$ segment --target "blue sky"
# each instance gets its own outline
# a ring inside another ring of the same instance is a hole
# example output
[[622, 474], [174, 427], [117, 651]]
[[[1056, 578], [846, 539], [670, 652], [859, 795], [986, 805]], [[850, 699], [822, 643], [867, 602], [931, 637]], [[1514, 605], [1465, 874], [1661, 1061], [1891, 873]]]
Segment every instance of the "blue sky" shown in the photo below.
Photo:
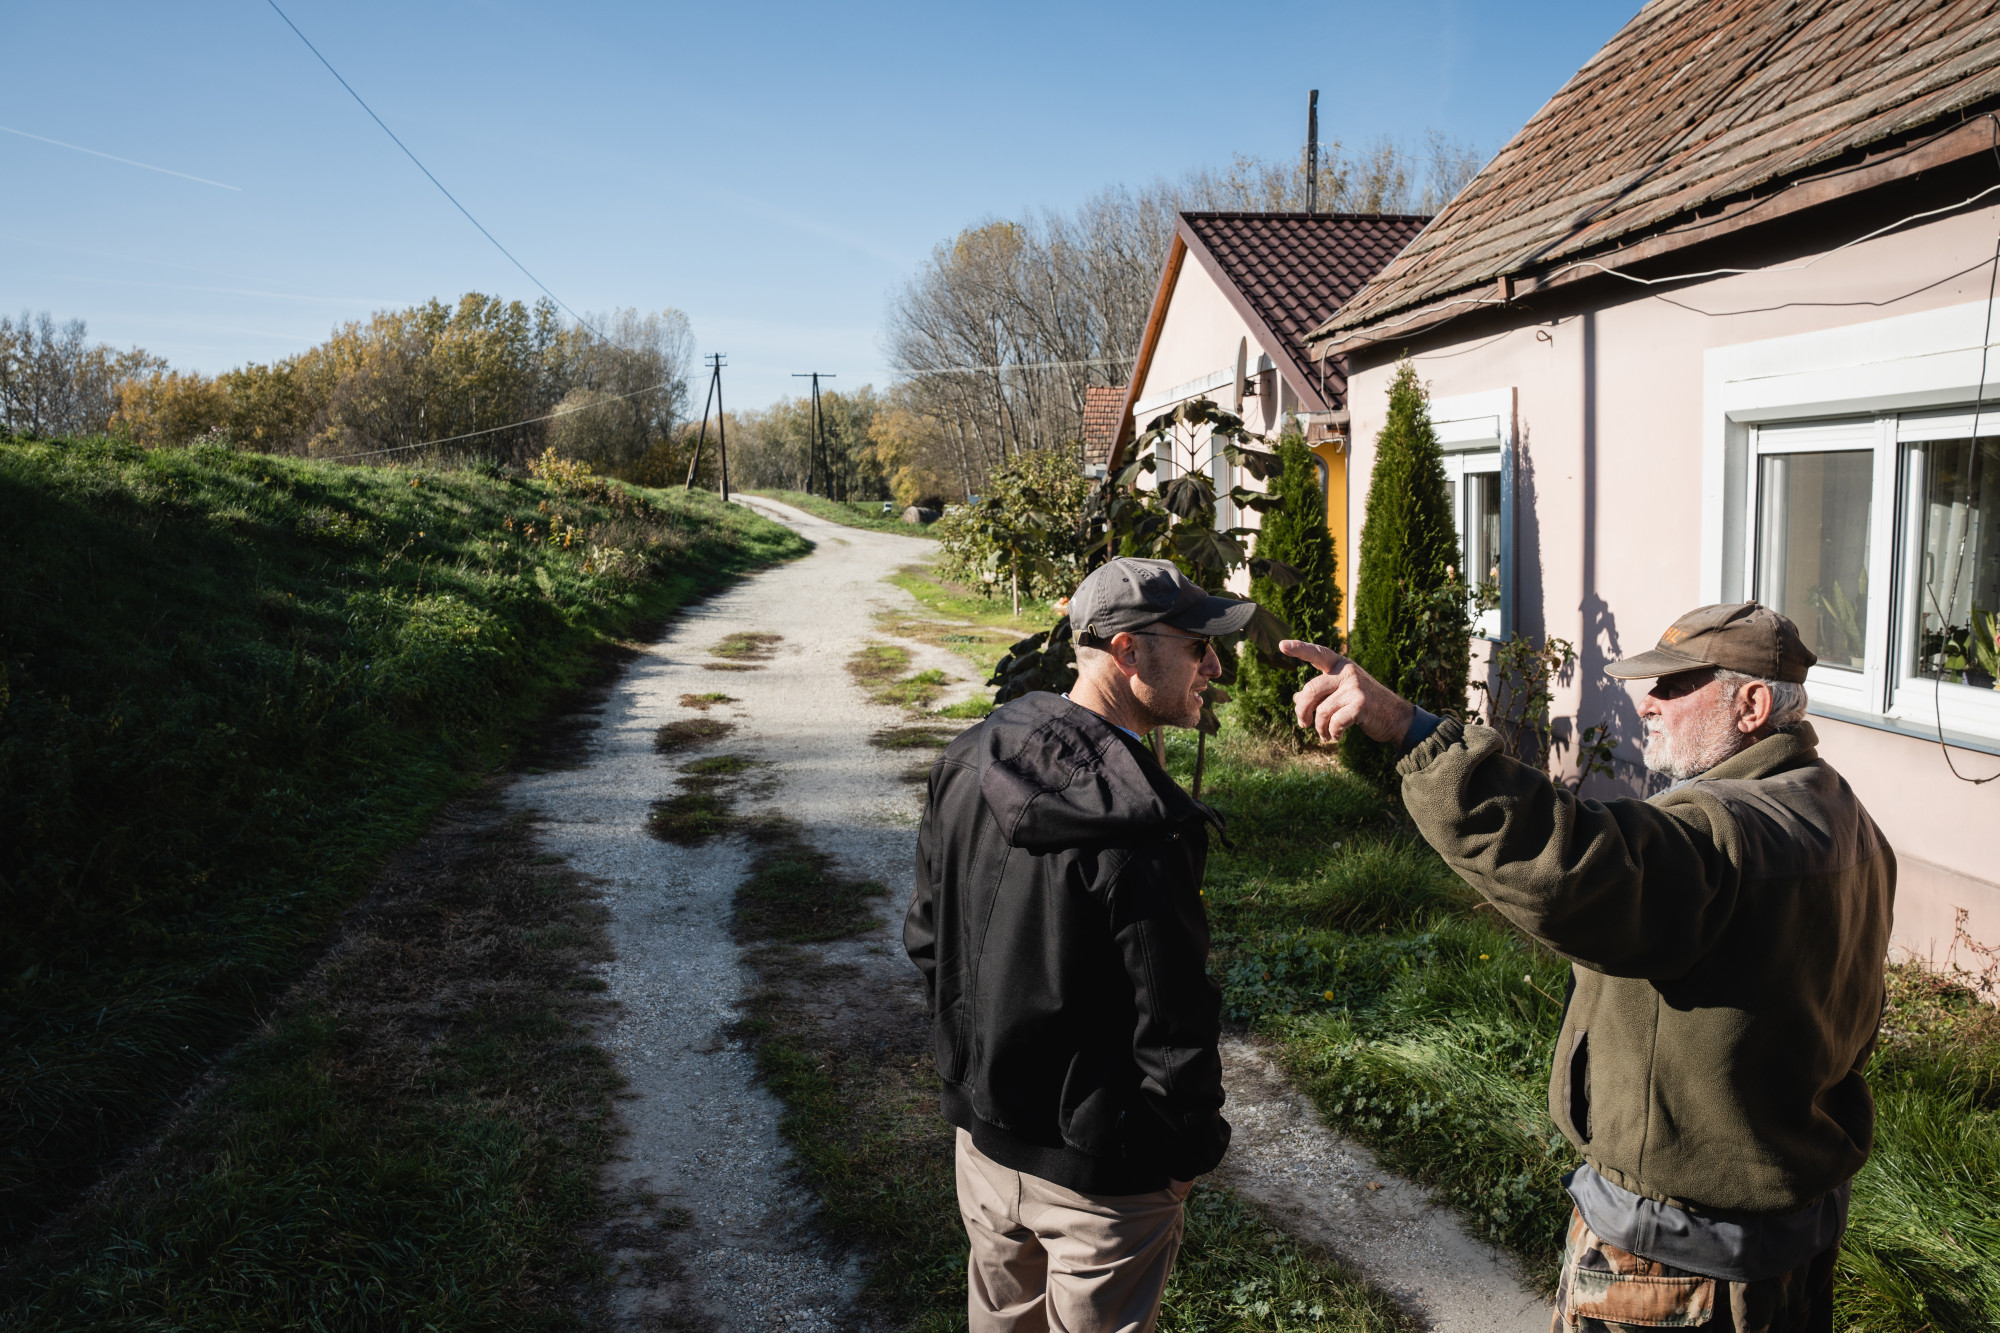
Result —
[[[1320, 88], [1323, 138], [1414, 140], [1433, 126], [1491, 154], [1638, 8], [1636, 0], [1416, 0], [1265, 7], [1178, 3], [1073, 5], [672, 5], [278, 0], [288, 14], [434, 173], [511, 252], [575, 310], [675, 306], [689, 313], [702, 351], [728, 352], [730, 406], [755, 407], [795, 390], [791, 371], [837, 371], [836, 388], [889, 379], [879, 337], [888, 300], [933, 246], [980, 219], [1069, 206], [1104, 186], [1226, 164], [1234, 154], [1291, 155], [1303, 137], [1305, 90]], [[527, 299], [539, 294], [403, 157], [263, 0], [179, 0], [174, 4], [0, 2], [0, 127], [0, 174], [0, 309], [85, 318], [95, 339], [144, 347], [208, 373], [296, 352], [368, 312], [477, 289]], [[25, 133], [184, 174], [178, 177], [23, 137]]]

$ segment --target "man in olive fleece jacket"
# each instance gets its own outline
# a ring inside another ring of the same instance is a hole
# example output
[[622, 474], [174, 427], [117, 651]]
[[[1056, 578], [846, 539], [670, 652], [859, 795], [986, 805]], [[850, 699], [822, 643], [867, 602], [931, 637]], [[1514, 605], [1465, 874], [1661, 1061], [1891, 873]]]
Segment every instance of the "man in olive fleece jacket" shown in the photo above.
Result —
[[1580, 800], [1537, 769], [1506, 757], [1498, 733], [1417, 710], [1336, 653], [1303, 643], [1285, 649], [1326, 672], [1299, 693], [1298, 718], [1329, 739], [1351, 725], [1402, 748], [1402, 795], [1413, 821], [1449, 864], [1518, 928], [1572, 960], [1574, 974], [1551, 1073], [1550, 1113], [1586, 1163], [1566, 1181], [1575, 1202], [1553, 1328], [1587, 1330], [1672, 1326], [1780, 1333], [1831, 1328], [1831, 1267], [1845, 1226], [1850, 1183], [1873, 1144], [1873, 1101], [1862, 1076], [1884, 1005], [1883, 971], [1895, 882], [1895, 856], [1846, 781], [1817, 755], [1802, 682], [1814, 657], [1788, 619], [1753, 602], [1703, 607], [1675, 622], [1654, 651], [1606, 667], [1616, 678], [1657, 680], [1638, 709], [1647, 724], [1646, 764], [1677, 782], [1654, 799]]

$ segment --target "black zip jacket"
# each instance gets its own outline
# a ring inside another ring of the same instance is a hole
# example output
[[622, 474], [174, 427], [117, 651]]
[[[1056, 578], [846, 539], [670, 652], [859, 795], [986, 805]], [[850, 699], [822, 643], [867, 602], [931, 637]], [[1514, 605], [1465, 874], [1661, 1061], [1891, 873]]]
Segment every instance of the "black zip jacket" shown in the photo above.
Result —
[[931, 771], [905, 934], [906, 951], [926, 978], [944, 1115], [994, 1161], [1084, 1193], [1114, 1195], [1150, 1192], [1214, 1169], [1228, 1145], [1219, 1059], [1220, 989], [1206, 974], [1209, 932], [1200, 893], [1213, 810], [1189, 797], [1131, 735], [1062, 696], [1039, 691], [1010, 702], [955, 740]]

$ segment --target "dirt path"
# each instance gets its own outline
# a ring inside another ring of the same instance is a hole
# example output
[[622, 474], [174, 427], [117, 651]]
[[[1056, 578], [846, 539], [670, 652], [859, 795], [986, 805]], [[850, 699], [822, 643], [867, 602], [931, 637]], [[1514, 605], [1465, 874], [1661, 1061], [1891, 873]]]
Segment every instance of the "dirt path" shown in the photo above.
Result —
[[1218, 1173], [1225, 1182], [1260, 1204], [1293, 1235], [1340, 1258], [1396, 1300], [1425, 1328], [1438, 1333], [1546, 1333], [1550, 1321], [1548, 1301], [1530, 1290], [1509, 1255], [1466, 1234], [1453, 1210], [1437, 1206], [1421, 1187], [1383, 1171], [1367, 1148], [1328, 1129], [1303, 1095], [1292, 1088], [1257, 1044], [1226, 1038], [1222, 1051], [1233, 1144]]
[[[671, 793], [683, 755], [656, 754], [653, 735], [662, 724], [701, 716], [731, 722], [737, 730], [700, 753], [735, 753], [769, 764], [777, 779], [768, 804], [798, 822], [805, 840], [836, 857], [843, 874], [892, 886], [884, 921], [899, 917], [907, 895], [918, 803], [915, 787], [898, 780], [912, 756], [868, 746], [870, 734], [901, 719], [901, 710], [868, 702], [844, 669], [850, 654], [884, 637], [872, 619], [879, 610], [914, 608], [914, 599], [881, 579], [931, 552], [927, 540], [838, 526], [769, 502], [752, 502], [817, 542], [815, 554], [752, 578], [693, 610], [634, 662], [611, 692], [581, 769], [525, 777], [511, 799], [541, 813], [543, 843], [577, 870], [600, 880], [617, 958], [604, 975], [620, 1016], [602, 1037], [629, 1083], [623, 1112], [628, 1133], [610, 1183], [633, 1202], [607, 1241], [621, 1261], [613, 1313], [628, 1327], [699, 1311], [719, 1330], [821, 1330], [849, 1325], [861, 1273], [814, 1237], [811, 1197], [791, 1181], [777, 1126], [781, 1106], [756, 1080], [751, 1055], [729, 1036], [752, 983], [730, 931], [732, 900], [752, 855], [737, 838], [687, 849], [657, 840], [645, 830], [651, 804]], [[866, 960], [922, 1005], [914, 974], [880, 936], [827, 950], [847, 961]], [[782, 635], [771, 657], [753, 670], [716, 670], [709, 648], [740, 632]], [[947, 699], [970, 693], [963, 664], [941, 650], [909, 643], [914, 668], [938, 667], [961, 681]], [[736, 700], [697, 713], [679, 700], [713, 691]]]
[[[806, 841], [835, 857], [842, 875], [889, 885], [877, 931], [818, 950], [827, 961], [862, 968], [880, 1004], [921, 1007], [921, 991], [898, 946], [921, 789], [902, 780], [913, 756], [868, 746], [870, 734], [905, 719], [900, 709], [869, 702], [844, 667], [863, 645], [888, 641], [874, 619], [879, 611], [918, 612], [914, 600], [882, 578], [930, 553], [927, 541], [834, 525], [773, 501], [748, 501], [816, 542], [812, 556], [757, 576], [695, 609], [629, 667], [604, 706], [583, 768], [524, 777], [509, 799], [540, 814], [543, 845], [601, 884], [617, 958], [603, 974], [619, 1016], [602, 1037], [630, 1086], [622, 1109], [628, 1134], [608, 1184], [629, 1202], [602, 1240], [617, 1262], [613, 1316], [626, 1328], [690, 1319], [725, 1333], [770, 1328], [815, 1332], [854, 1325], [861, 1271], [814, 1234], [812, 1198], [792, 1180], [777, 1126], [782, 1107], [756, 1080], [751, 1056], [730, 1034], [754, 983], [730, 931], [732, 900], [752, 857], [738, 838], [685, 849], [645, 832], [652, 803], [671, 793], [682, 756], [654, 752], [659, 726], [699, 716], [731, 722], [736, 730], [701, 753], [736, 753], [771, 766], [767, 806], [797, 822]], [[1438, 1333], [1542, 1333], [1547, 1307], [1526, 1289], [1505, 1257], [1466, 1236], [1415, 1187], [1378, 1171], [1365, 1151], [1329, 1132], [1253, 1046], [1233, 1041], [1224, 1054], [1235, 1141], [1222, 1177], [1300, 1237], [1350, 1262]], [[718, 670], [709, 650], [730, 634], [782, 635], [759, 670]], [[938, 667], [955, 680], [947, 702], [973, 692], [963, 661], [937, 648], [902, 640], [916, 669]], [[712, 691], [734, 698], [701, 714], [680, 700]]]

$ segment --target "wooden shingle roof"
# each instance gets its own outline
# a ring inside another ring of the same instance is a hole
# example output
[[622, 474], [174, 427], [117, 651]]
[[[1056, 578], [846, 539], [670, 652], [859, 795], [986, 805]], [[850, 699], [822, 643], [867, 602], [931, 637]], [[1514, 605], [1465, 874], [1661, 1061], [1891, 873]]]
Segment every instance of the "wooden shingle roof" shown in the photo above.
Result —
[[[2000, 0], [1652, 0], [1554, 96], [1394, 262], [1310, 338], [1333, 346], [1418, 327], [1472, 305], [1505, 301], [1515, 274], [1543, 287], [1575, 274], [1583, 256], [1627, 262], [1673, 248], [1660, 233], [1672, 224], [1681, 244], [1710, 238], [1731, 212], [1760, 208], [1814, 170], [1844, 159], [1842, 179], [1817, 182], [1819, 192], [1859, 189], [1891, 177], [1848, 170], [1855, 155], [1883, 143], [1934, 130], [2000, 93]], [[1960, 158], [2000, 140], [2000, 118], [1991, 125], [1965, 124], [1947, 147]]]

